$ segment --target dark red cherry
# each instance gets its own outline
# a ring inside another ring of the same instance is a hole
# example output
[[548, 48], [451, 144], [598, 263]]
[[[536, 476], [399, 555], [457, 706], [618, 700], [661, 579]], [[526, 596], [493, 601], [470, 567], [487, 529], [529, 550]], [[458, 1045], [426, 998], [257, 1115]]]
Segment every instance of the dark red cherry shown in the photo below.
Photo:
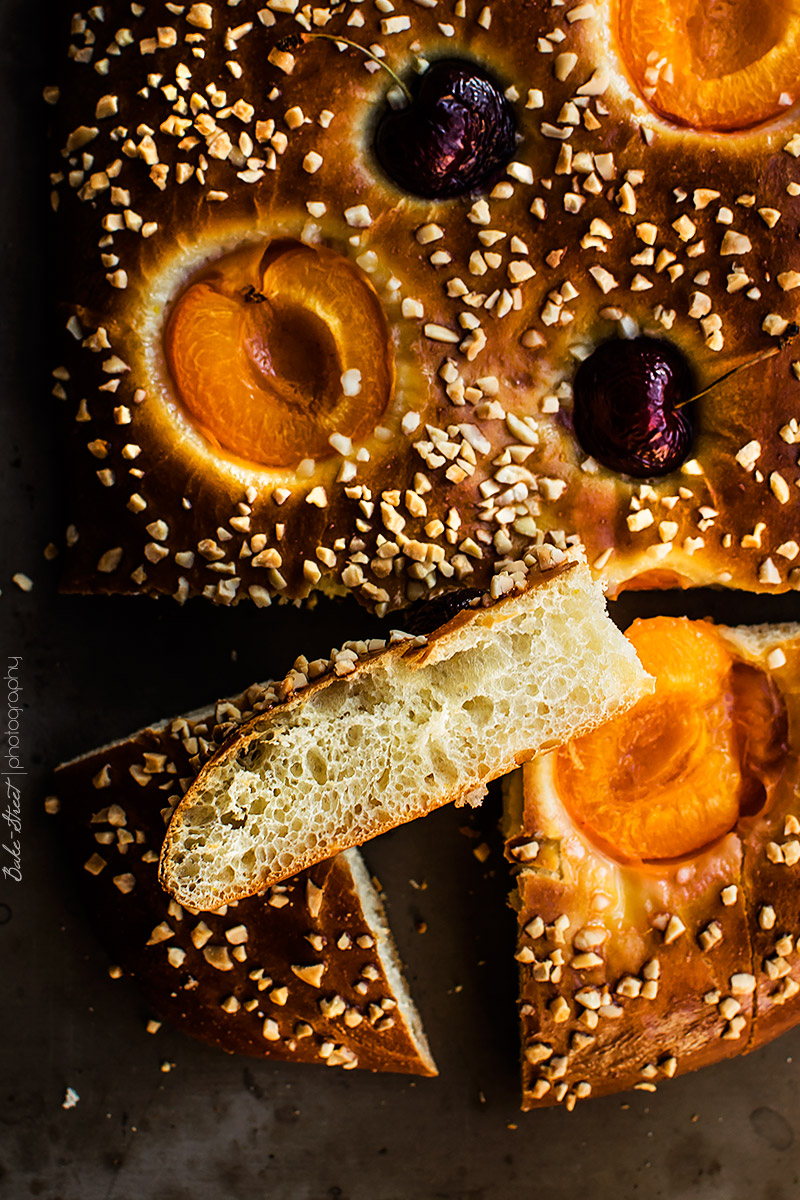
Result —
[[666, 475], [680, 466], [688, 456], [693, 438], [692, 406], [676, 408], [694, 393], [691, 370], [681, 352], [671, 342], [643, 336], [629, 340], [616, 339], [603, 343], [580, 366], [575, 379], [573, 420], [576, 437], [583, 449], [600, 463], [618, 472], [638, 478]]
[[474, 63], [458, 60], [442, 59], [433, 63], [411, 87], [411, 102], [403, 109], [386, 111], [376, 130], [375, 151], [382, 168], [397, 185], [413, 195], [431, 199], [451, 198], [479, 190], [490, 184], [511, 159], [515, 146], [515, 122], [512, 110], [501, 89], [485, 70]]

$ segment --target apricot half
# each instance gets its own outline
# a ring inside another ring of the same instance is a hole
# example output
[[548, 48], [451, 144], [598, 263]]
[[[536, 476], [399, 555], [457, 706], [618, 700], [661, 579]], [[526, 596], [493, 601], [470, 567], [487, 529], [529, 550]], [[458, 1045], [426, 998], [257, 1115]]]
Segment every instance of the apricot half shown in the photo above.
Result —
[[743, 811], [751, 805], [761, 763], [770, 763], [781, 736], [781, 705], [764, 673], [735, 662], [711, 623], [673, 618], [657, 618], [633, 623], [627, 633], [645, 669], [656, 678], [655, 692], [627, 713], [557, 751], [554, 776], [561, 799], [578, 827], [612, 856], [628, 861], [673, 859], [693, 854], [733, 829]]
[[244, 248], [217, 261], [186, 288], [175, 304], [167, 324], [164, 343], [167, 362], [178, 398], [202, 434], [213, 444], [248, 462], [274, 468], [294, 468], [304, 459], [323, 460], [335, 452], [329, 440], [335, 433], [356, 442], [370, 436], [390, 401], [394, 383], [394, 357], [386, 315], [376, 292], [360, 268], [333, 250], [283, 239]]
[[638, 89], [656, 111], [677, 122], [700, 129], [739, 130], [761, 123], [785, 111], [800, 96], [800, 72], [797, 65], [800, 52], [800, 0], [617, 0], [617, 34], [622, 55]]

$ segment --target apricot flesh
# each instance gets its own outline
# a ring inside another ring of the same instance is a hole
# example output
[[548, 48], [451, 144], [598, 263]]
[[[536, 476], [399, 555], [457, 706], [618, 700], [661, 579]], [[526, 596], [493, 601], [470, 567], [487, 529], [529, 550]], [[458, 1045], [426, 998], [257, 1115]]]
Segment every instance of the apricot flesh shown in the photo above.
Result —
[[800, 74], [796, 66], [800, 49], [800, 0], [617, 0], [617, 33], [620, 49], [638, 89], [656, 111], [677, 122], [700, 129], [737, 130], [757, 125], [784, 112], [800, 96]]
[[762, 763], [774, 758], [781, 744], [781, 708], [773, 688], [762, 672], [735, 662], [711, 623], [664, 617], [634, 622], [627, 633], [645, 669], [657, 679], [654, 694], [603, 727], [575, 740], [556, 752], [555, 777], [558, 793], [576, 825], [612, 857], [626, 861], [675, 859], [696, 853], [733, 829], [754, 794], [752, 787]]
[[166, 359], [178, 399], [197, 428], [211, 444], [251, 463], [278, 468], [295, 468], [304, 459], [323, 460], [335, 452], [329, 441], [334, 433], [357, 442], [370, 436], [391, 399], [394, 381], [392, 343], [383, 306], [367, 278], [355, 264], [331, 250], [287, 239], [245, 248], [220, 259], [186, 288], [170, 312], [164, 343]]

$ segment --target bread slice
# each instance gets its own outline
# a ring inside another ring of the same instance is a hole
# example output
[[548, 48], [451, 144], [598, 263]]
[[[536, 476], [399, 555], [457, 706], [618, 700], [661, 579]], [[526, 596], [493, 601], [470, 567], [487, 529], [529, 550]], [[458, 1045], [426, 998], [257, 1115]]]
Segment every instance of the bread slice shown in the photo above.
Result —
[[666, 1078], [751, 1051], [800, 1021], [800, 875], [800, 624], [717, 629], [735, 660], [766, 673], [788, 717], [786, 739], [763, 773], [764, 802], [758, 812], [745, 812], [731, 832], [692, 857], [642, 866], [613, 860], [594, 846], [572, 820], [559, 793], [552, 754], [542, 756], [504, 781], [507, 855], [515, 867], [516, 885], [511, 901], [518, 917], [523, 1109], [561, 1103], [571, 1109], [578, 1099], [634, 1088], [651, 1091]]
[[607, 617], [603, 595], [583, 563], [566, 561], [544, 570], [532, 556], [495, 577], [491, 596], [482, 597], [424, 640], [397, 635], [393, 645], [359, 657], [353, 648], [334, 653], [323, 678], [304, 685], [238, 730], [199, 773], [174, 815], [162, 849], [161, 881], [180, 903], [208, 908], [253, 894], [318, 861], [450, 802], [476, 802], [488, 783], [527, 758], [600, 723], [653, 688], [630, 646]]
[[62, 841], [77, 869], [89, 916], [111, 958], [111, 975], [134, 977], [153, 1012], [192, 1036], [228, 1052], [262, 1058], [431, 1076], [437, 1073], [417, 1011], [407, 989], [381, 901], [357, 850], [349, 850], [255, 897], [206, 913], [182, 907], [162, 890], [158, 882], [158, 854], [173, 805], [232, 721], [245, 719], [263, 698], [264, 688], [256, 686], [240, 697], [218, 703], [216, 707], [157, 725], [56, 769]]

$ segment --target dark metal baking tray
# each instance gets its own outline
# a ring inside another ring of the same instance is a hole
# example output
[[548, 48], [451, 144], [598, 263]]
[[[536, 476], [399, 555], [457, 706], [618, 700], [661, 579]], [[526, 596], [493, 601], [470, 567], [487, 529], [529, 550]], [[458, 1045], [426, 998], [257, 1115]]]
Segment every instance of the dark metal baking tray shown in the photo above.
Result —
[[[0, 1195], [48, 1200], [251, 1200], [501, 1200], [522, 1196], [721, 1200], [788, 1200], [800, 1191], [797, 1097], [800, 1030], [758, 1053], [666, 1084], [654, 1094], [633, 1093], [559, 1110], [519, 1113], [513, 916], [506, 906], [508, 883], [497, 830], [498, 790], [470, 817], [451, 808], [375, 841], [365, 851], [389, 898], [390, 918], [441, 1072], [435, 1081], [228, 1058], [164, 1027], [153, 1037], [145, 1032], [146, 1009], [127, 983], [110, 980], [42, 806], [55, 763], [164, 715], [172, 715], [286, 669], [299, 651], [312, 655], [381, 625], [351, 604], [322, 603], [312, 611], [219, 609], [197, 600], [182, 609], [169, 601], [58, 596], [57, 565], [44, 561], [43, 546], [61, 540], [67, 517], [57, 435], [57, 402], [49, 397], [47, 311], [51, 280], [46, 241], [46, 180], [41, 145], [41, 66], [49, 6], [24, 0], [0, 4], [2, 72], [0, 411], [4, 468], [0, 509], [2, 659], [21, 655], [23, 788], [22, 882], [0, 881], [0, 962], [2, 966]], [[622, 625], [634, 615], [662, 612], [710, 615], [726, 622], [798, 619], [799, 599], [700, 592], [629, 596], [613, 608]], [[479, 865], [467, 824], [492, 848], [487, 862]], [[25, 594], [10, 579], [18, 570], [29, 574], [35, 587]], [[61, 1107], [68, 1086], [81, 1096], [74, 1109]]]

